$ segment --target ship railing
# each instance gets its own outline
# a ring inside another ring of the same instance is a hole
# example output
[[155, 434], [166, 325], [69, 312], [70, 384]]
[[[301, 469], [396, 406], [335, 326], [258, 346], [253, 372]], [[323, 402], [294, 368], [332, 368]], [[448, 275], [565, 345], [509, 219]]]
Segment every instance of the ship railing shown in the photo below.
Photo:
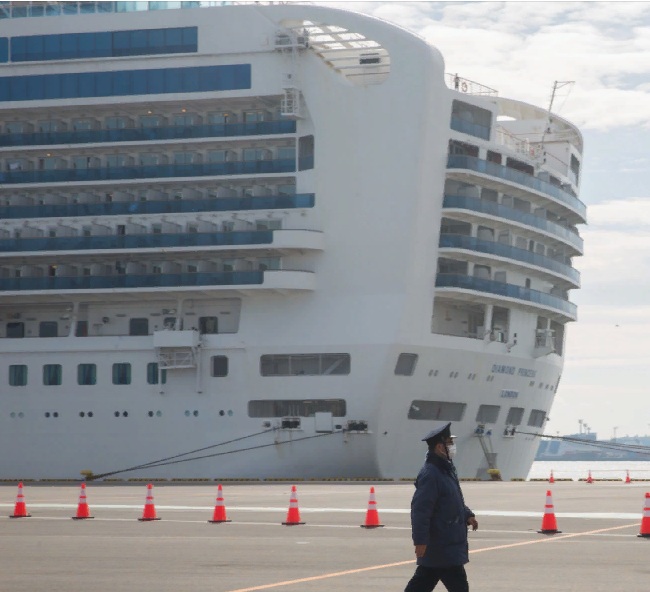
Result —
[[468, 155], [448, 155], [447, 169], [468, 169], [513, 183], [519, 184], [554, 198], [570, 208], [584, 220], [586, 220], [586, 206], [572, 193], [527, 173], [496, 163]]
[[0, 134], [0, 146], [22, 146], [99, 143], [139, 142], [180, 139], [188, 139], [212, 137], [229, 137], [259, 135], [287, 134], [296, 132], [296, 122], [292, 120], [276, 120], [272, 121], [231, 123], [225, 124], [205, 124], [153, 127], [147, 128], [103, 129], [50, 132], [20, 133], [10, 133]]
[[455, 90], [466, 94], [482, 96], [498, 96], [498, 91], [494, 89], [474, 81], [461, 77], [457, 74], [446, 73], [446, 75], [449, 87]]

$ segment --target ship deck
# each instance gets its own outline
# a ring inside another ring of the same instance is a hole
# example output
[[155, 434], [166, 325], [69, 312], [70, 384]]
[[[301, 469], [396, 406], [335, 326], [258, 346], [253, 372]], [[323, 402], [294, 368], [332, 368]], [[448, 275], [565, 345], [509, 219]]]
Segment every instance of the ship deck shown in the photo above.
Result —
[[[17, 484], [0, 485], [2, 512], [0, 542], [0, 587], [5, 591], [58, 592], [87, 589], [95, 592], [178, 591], [253, 592], [259, 590], [326, 592], [336, 588], [358, 592], [402, 591], [414, 569], [408, 514], [413, 484], [394, 482], [297, 483], [298, 503], [303, 525], [288, 527], [280, 525], [286, 519], [292, 483], [222, 484], [229, 524], [210, 524], [217, 494], [216, 484], [154, 484], [153, 495], [159, 521], [144, 523], [136, 520], [142, 516], [146, 494], [146, 484], [91, 484], [87, 486], [88, 503], [94, 520], [74, 521], [79, 492], [78, 484], [25, 483], [25, 503], [31, 518], [11, 520]], [[550, 588], [556, 592], [588, 589], [592, 592], [622, 590], [647, 591], [647, 540], [638, 537], [648, 483], [609, 483], [469, 482], [463, 484], [466, 501], [477, 514], [480, 530], [470, 534], [470, 562], [467, 568], [471, 588], [489, 592], [513, 589], [532, 592]], [[539, 535], [547, 491], [551, 487], [560, 535]], [[363, 529], [370, 486], [375, 486], [381, 529]]]

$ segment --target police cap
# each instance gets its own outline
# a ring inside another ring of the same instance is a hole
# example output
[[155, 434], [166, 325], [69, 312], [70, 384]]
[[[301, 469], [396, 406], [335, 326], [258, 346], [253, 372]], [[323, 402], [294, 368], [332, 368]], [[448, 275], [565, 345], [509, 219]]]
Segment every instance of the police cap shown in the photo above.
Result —
[[450, 430], [451, 422], [447, 423], [442, 423], [438, 425], [421, 440], [427, 442], [428, 445], [432, 445], [445, 440], [453, 437]]

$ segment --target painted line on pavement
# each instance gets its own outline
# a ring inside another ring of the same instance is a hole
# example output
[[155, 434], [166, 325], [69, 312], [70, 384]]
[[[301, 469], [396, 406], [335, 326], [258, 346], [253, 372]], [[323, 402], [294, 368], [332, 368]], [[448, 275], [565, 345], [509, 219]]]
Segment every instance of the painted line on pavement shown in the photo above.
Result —
[[[233, 590], [227, 592], [253, 592], [305, 583], [361, 573], [375, 570], [393, 568], [415, 563], [415, 560], [404, 561], [361, 568], [325, 574], [292, 580], [278, 582]], [[615, 530], [637, 526], [637, 523], [577, 533], [562, 535], [553, 535], [552, 538], [547, 538], [530, 541], [525, 541], [483, 548], [470, 551], [470, 554], [507, 549], [522, 546], [545, 543], [546, 544], [576, 537], [602, 533]]]

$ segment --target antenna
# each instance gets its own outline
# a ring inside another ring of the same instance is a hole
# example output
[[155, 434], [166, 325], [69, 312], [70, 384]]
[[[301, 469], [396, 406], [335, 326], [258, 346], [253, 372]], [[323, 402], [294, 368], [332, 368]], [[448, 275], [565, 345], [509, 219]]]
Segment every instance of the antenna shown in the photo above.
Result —
[[545, 156], [546, 156], [544, 147], [545, 143], [545, 138], [548, 133], [552, 130], [550, 129], [552, 117], [552, 107], [558, 90], [566, 86], [571, 85], [575, 83], [575, 81], [555, 81], [553, 87], [548, 109], [547, 112], [547, 118], [540, 144], [541, 149], [544, 162], [545, 162]]

